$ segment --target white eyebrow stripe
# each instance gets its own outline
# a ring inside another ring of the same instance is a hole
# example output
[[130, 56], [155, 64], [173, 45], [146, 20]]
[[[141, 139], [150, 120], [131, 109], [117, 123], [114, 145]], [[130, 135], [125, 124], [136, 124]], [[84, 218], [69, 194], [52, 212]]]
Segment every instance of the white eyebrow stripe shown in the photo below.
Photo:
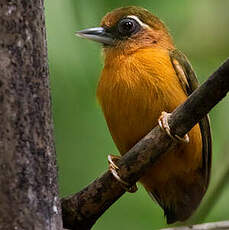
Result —
[[146, 24], [141, 21], [137, 16], [133, 15], [129, 15], [128, 17], [127, 15], [127, 18], [131, 18], [137, 21], [142, 27], [146, 28], [150, 28], [149, 25]]

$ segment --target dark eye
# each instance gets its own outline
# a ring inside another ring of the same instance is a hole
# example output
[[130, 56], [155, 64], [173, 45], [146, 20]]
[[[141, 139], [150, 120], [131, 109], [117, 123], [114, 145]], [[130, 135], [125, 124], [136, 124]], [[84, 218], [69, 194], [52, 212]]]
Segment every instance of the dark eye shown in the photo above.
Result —
[[125, 19], [121, 19], [118, 24], [118, 29], [119, 33], [123, 36], [129, 36], [136, 33], [140, 30], [140, 26], [138, 22], [136, 20], [129, 18], [123, 18]]

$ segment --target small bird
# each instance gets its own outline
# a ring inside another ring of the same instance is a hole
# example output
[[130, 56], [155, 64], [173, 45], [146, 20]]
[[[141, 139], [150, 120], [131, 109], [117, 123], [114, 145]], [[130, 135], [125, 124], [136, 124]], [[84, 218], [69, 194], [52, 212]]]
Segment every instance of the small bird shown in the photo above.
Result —
[[[168, 122], [169, 113], [186, 100], [189, 95], [199, 86], [195, 73], [187, 59], [174, 45], [172, 38], [163, 22], [147, 10], [136, 6], [130, 6], [113, 10], [104, 16], [100, 27], [86, 29], [75, 33], [79, 36], [101, 43], [103, 47], [104, 59], [104, 65], [97, 89], [97, 97], [102, 109], [112, 137], [121, 155], [125, 154], [129, 150], [154, 127], [158, 124], [166, 131], [169, 136], [177, 141], [177, 145], [159, 158], [150, 169], [149, 168], [140, 180], [151, 197], [163, 208], [168, 224], [178, 221], [184, 221], [192, 215], [199, 205], [208, 187], [211, 167], [211, 137], [209, 121], [207, 116], [194, 126], [188, 134], [182, 137], [170, 133]], [[115, 162], [120, 158], [110, 155], [108, 159], [110, 164], [110, 170], [123, 186], [128, 187], [128, 183], [118, 176], [118, 168]], [[137, 190], [133, 187], [125, 190]]]

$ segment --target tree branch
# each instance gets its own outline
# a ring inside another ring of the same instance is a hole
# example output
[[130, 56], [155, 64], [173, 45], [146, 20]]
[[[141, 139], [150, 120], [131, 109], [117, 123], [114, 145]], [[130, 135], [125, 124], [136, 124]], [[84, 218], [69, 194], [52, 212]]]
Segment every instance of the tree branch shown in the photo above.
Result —
[[[104, 174], [78, 193], [72, 196], [62, 199], [62, 211], [64, 227], [71, 229], [90, 229], [96, 221], [118, 198], [124, 194], [125, 190], [121, 187], [119, 182], [115, 179], [109, 171], [104, 173]], [[191, 130], [192, 127], [197, 123], [225, 96], [229, 89], [229, 58], [218, 70], [187, 99], [185, 103], [176, 108], [172, 114], [169, 121], [171, 133], [175, 133], [180, 136], [182, 136]], [[176, 144], [157, 126], [141, 140], [119, 160], [118, 165], [119, 169], [119, 176], [127, 182], [131, 184], [135, 184], [148, 168], [151, 167], [160, 155], [168, 151], [172, 144]]]
[[160, 229], [163, 230], [228, 230], [229, 228], [229, 221], [222, 221], [220, 222], [208, 223], [196, 225], [186, 226], [180, 227], [170, 228]]

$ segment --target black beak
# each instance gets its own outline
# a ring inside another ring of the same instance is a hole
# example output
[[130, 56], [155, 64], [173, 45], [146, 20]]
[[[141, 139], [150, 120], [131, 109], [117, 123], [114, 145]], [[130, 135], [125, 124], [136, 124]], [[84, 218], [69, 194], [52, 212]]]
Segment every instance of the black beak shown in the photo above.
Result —
[[76, 32], [76, 36], [78, 36], [82, 38], [86, 38], [90, 40], [91, 40], [107, 45], [113, 45], [114, 43], [114, 39], [113, 39], [111, 34], [105, 31], [106, 30], [102, 27], [96, 27], [94, 28], [90, 28], [79, 31]]

